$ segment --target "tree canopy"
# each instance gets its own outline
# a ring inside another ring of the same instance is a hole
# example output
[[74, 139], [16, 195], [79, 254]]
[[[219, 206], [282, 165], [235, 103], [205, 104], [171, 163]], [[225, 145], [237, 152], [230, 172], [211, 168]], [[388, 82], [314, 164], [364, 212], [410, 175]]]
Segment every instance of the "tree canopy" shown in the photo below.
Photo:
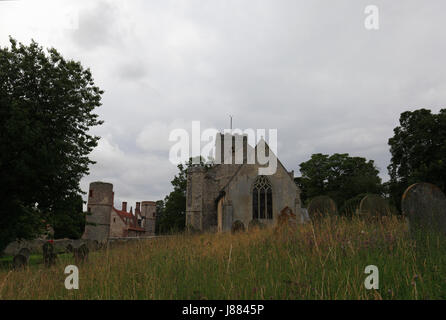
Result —
[[[388, 140], [392, 157], [390, 165], [388, 167], [390, 178], [389, 188], [392, 195], [395, 199], [401, 199], [402, 194], [407, 187], [416, 182], [427, 182], [435, 184], [444, 191], [446, 191], [446, 109], [442, 109], [438, 114], [433, 114], [431, 110], [423, 109], [412, 111], [408, 111], [401, 113], [399, 121], [400, 125], [394, 129], [394, 136]], [[398, 205], [400, 201], [395, 201]]]
[[97, 144], [99, 137], [89, 135], [89, 129], [102, 123], [93, 111], [101, 105], [101, 96], [103, 92], [94, 83], [90, 70], [83, 68], [80, 62], [64, 59], [56, 49], [52, 48], [45, 51], [35, 42], [25, 45], [10, 38], [10, 47], [0, 48], [0, 173], [2, 180], [0, 187], [0, 195], [2, 202], [0, 209], [0, 251], [11, 241], [17, 238], [31, 238], [40, 234], [44, 225], [49, 222], [54, 224], [60, 215], [65, 215], [65, 207], [71, 212], [75, 206], [71, 205], [81, 192], [79, 184], [81, 177], [88, 173], [90, 164], [95, 163], [87, 156]]
[[[165, 233], [176, 232], [184, 230], [185, 226], [186, 197], [187, 178], [186, 173], [187, 167], [182, 164], [178, 164], [179, 173], [173, 179], [171, 183], [173, 187], [173, 191], [165, 197], [163, 203], [158, 203], [157, 207], [160, 213], [157, 223], [159, 233]], [[158, 208], [159, 205], [162, 208]]]
[[332, 198], [336, 203], [338, 207], [342, 209], [347, 200], [351, 199], [360, 194], [367, 193], [382, 193], [382, 187], [378, 169], [376, 168], [373, 160], [368, 161], [364, 158], [360, 157], [351, 157], [347, 154], [334, 154], [330, 156], [318, 153], [311, 156], [311, 159], [300, 164], [301, 177], [294, 179], [302, 190], [302, 202], [307, 202], [314, 197], [322, 195], [326, 195]]

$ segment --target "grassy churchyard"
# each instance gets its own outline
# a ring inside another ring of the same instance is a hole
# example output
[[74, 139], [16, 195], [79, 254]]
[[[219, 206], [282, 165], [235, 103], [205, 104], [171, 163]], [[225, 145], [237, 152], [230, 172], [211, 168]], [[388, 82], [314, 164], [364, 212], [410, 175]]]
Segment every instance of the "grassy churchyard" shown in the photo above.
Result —
[[[140, 241], [132, 241], [89, 253], [88, 261], [79, 265], [79, 290], [66, 290], [64, 283], [67, 276], [64, 272], [66, 265], [75, 264], [70, 253], [59, 256], [55, 265], [47, 268], [42, 263], [42, 257], [31, 255], [29, 266], [22, 270], [12, 270], [7, 256], [0, 261], [0, 299], [446, 299], [446, 237], [423, 236], [417, 242], [409, 233], [406, 220], [394, 216], [375, 221], [334, 216], [300, 226], [295, 230], [287, 229], [280, 231], [273, 229], [265, 229], [239, 233], [180, 235]], [[366, 277], [365, 267], [375, 265], [379, 271], [379, 290], [365, 288]]]

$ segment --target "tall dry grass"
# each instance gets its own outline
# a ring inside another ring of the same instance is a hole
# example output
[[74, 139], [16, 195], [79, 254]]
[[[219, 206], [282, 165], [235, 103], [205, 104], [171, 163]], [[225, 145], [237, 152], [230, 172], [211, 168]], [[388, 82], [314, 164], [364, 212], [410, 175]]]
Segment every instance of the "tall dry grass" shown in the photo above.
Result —
[[[297, 230], [276, 232], [270, 229], [233, 235], [222, 234], [181, 235], [165, 238], [127, 243], [90, 254], [89, 261], [79, 266], [80, 280], [80, 290], [67, 290], [64, 286], [66, 265], [75, 263], [71, 258], [60, 259], [56, 265], [46, 270], [42, 265], [32, 266], [22, 271], [0, 270], [0, 299], [446, 299], [446, 242], [444, 238], [432, 238], [421, 245], [409, 236], [405, 222], [395, 217], [376, 222], [335, 217], [300, 226]], [[366, 290], [364, 284], [366, 276], [364, 270], [367, 265], [375, 265], [380, 269], [380, 290]]]

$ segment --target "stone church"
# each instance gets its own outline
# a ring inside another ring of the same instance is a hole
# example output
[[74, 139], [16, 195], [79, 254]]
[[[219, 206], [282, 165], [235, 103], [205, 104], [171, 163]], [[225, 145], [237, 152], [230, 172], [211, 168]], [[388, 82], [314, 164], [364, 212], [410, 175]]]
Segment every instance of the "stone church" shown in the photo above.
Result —
[[[294, 181], [294, 171], [288, 172], [263, 139], [254, 147], [250, 146], [246, 135], [219, 134], [216, 138], [215, 158], [219, 164], [215, 164], [209, 167], [203, 166], [192, 166], [187, 173], [186, 210], [186, 226], [200, 231], [229, 231], [235, 222], [243, 224], [248, 229], [253, 220], [257, 220], [266, 225], [272, 226], [276, 224], [280, 212], [284, 209], [292, 211], [296, 216], [297, 223], [303, 221], [300, 197], [300, 190]], [[259, 175], [259, 168], [264, 166], [260, 165], [257, 156], [257, 150], [260, 146], [264, 148], [266, 155], [275, 159], [277, 163], [277, 168], [274, 174], [268, 175]], [[240, 148], [243, 148], [242, 161], [235, 161], [236, 157], [240, 157]], [[231, 147], [224, 146], [229, 143]]]

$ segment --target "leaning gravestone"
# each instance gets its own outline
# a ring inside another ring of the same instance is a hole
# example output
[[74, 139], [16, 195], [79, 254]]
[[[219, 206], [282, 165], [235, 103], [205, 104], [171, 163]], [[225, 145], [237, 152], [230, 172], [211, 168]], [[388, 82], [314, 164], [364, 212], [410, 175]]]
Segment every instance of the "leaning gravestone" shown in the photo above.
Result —
[[77, 247], [73, 247], [73, 254], [75, 261], [76, 265], [77, 264], [87, 261], [89, 252], [89, 250], [88, 246], [84, 243]]
[[25, 256], [21, 254], [16, 254], [13, 258], [13, 268], [16, 270], [25, 268], [28, 264], [28, 258]]
[[21, 248], [18, 253], [23, 255], [27, 257], [28, 259], [31, 254], [31, 250], [29, 248], [23, 247], [25, 248]]
[[410, 233], [414, 234], [419, 232], [424, 233], [430, 233], [434, 231], [446, 234], [446, 197], [442, 191], [439, 188], [432, 184], [426, 183], [417, 183], [407, 188], [402, 197], [402, 209], [403, 213], [409, 220]]
[[24, 268], [28, 265], [29, 261], [29, 257], [31, 252], [28, 248], [23, 248], [14, 256], [13, 261], [13, 266], [16, 270]]
[[326, 196], [318, 196], [314, 198], [310, 201], [310, 202], [307, 209], [309, 215], [311, 219], [318, 218], [325, 216], [329, 216], [336, 215], [337, 213], [337, 208], [335, 203], [330, 197]]
[[72, 253], [74, 248], [72, 244], [70, 242], [66, 247], [66, 252], [68, 252]]
[[287, 229], [296, 230], [297, 228], [297, 218], [296, 216], [288, 206], [284, 207], [286, 208], [283, 208], [278, 216], [276, 230], [282, 230]]
[[235, 234], [236, 233], [245, 231], [245, 227], [244, 224], [240, 220], [236, 220], [232, 225], [231, 229], [231, 233]]
[[301, 221], [303, 223], [307, 223], [305, 222], [311, 221], [308, 211], [306, 208], [301, 208], [301, 212], [302, 216]]
[[46, 242], [42, 247], [43, 253], [44, 263], [46, 267], [49, 267], [55, 264], [57, 256], [57, 255], [55, 252], [54, 244], [50, 242]]
[[248, 225], [248, 231], [250, 231], [263, 229], [267, 226], [265, 224], [261, 222], [257, 219], [254, 219], [250, 221]]
[[363, 217], [380, 217], [384, 216], [391, 215], [391, 211], [388, 203], [385, 199], [380, 196], [376, 194], [369, 194], [364, 196], [360, 202], [359, 207], [359, 215]]

